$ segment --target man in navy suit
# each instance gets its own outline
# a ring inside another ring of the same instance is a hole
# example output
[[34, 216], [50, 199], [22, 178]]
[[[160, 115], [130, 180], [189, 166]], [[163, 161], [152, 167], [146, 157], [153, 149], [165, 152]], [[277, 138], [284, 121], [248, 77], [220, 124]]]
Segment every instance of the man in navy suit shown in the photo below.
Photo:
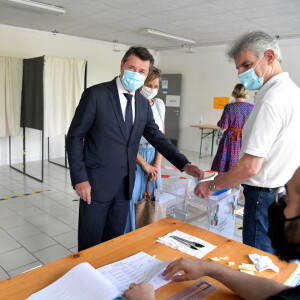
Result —
[[67, 149], [72, 183], [80, 199], [78, 238], [78, 250], [80, 251], [123, 234], [125, 226], [135, 178], [136, 159], [140, 140], [142, 135], [165, 157], [180, 170], [199, 179], [203, 179], [203, 172], [199, 167], [191, 165], [187, 158], [183, 155], [177, 149], [158, 128], [153, 118], [152, 111], [148, 101], [136, 90], [142, 86], [146, 77], [153, 65], [154, 59], [147, 49], [142, 47], [131, 47], [125, 54], [121, 63], [121, 75], [111, 81], [96, 85], [87, 89], [83, 94], [69, 129], [67, 137]]

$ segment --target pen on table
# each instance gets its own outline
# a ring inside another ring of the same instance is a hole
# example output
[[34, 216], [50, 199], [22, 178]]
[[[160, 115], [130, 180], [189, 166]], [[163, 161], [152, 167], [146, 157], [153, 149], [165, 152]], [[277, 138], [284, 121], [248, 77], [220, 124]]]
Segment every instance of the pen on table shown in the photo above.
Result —
[[169, 236], [172, 238], [181, 243], [194, 250], [198, 250], [198, 248], [194, 246], [187, 242], [180, 240], [179, 240], [174, 236]]
[[181, 242], [188, 243], [190, 245], [194, 246], [198, 248], [202, 248], [205, 246], [201, 244], [196, 242], [190, 241], [180, 237], [176, 236], [170, 236], [174, 239]]

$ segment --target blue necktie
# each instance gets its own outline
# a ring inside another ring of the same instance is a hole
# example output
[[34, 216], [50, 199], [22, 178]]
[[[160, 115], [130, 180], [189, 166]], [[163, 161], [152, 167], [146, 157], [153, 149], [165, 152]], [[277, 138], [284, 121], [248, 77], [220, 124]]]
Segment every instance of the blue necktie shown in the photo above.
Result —
[[128, 93], [124, 93], [124, 95], [127, 99], [127, 102], [125, 114], [125, 123], [126, 133], [127, 141], [128, 141], [131, 131], [133, 125], [133, 121], [132, 104], [132, 99], [133, 95]]

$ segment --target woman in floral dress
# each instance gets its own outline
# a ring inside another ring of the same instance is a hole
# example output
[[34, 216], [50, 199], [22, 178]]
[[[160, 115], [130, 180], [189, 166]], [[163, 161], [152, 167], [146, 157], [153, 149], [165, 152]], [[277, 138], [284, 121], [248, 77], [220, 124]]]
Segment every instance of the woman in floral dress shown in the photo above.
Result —
[[216, 171], [219, 173], [226, 172], [238, 161], [241, 148], [242, 144], [242, 129], [245, 123], [249, 117], [251, 112], [253, 108], [253, 104], [245, 102], [245, 99], [248, 98], [248, 91], [245, 89], [243, 84], [237, 84], [233, 90], [232, 95], [235, 99], [234, 103], [227, 104], [224, 108], [221, 118], [217, 124], [224, 132], [219, 144], [217, 152], [212, 164], [211, 170]]

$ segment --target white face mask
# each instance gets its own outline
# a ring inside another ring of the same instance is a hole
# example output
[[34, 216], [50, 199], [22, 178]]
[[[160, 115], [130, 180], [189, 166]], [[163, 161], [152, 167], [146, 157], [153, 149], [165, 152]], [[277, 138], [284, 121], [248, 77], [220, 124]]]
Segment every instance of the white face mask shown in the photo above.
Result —
[[143, 86], [141, 92], [141, 94], [149, 100], [153, 99], [157, 94], [158, 93], [158, 89], [156, 89], [148, 88], [147, 86]]

